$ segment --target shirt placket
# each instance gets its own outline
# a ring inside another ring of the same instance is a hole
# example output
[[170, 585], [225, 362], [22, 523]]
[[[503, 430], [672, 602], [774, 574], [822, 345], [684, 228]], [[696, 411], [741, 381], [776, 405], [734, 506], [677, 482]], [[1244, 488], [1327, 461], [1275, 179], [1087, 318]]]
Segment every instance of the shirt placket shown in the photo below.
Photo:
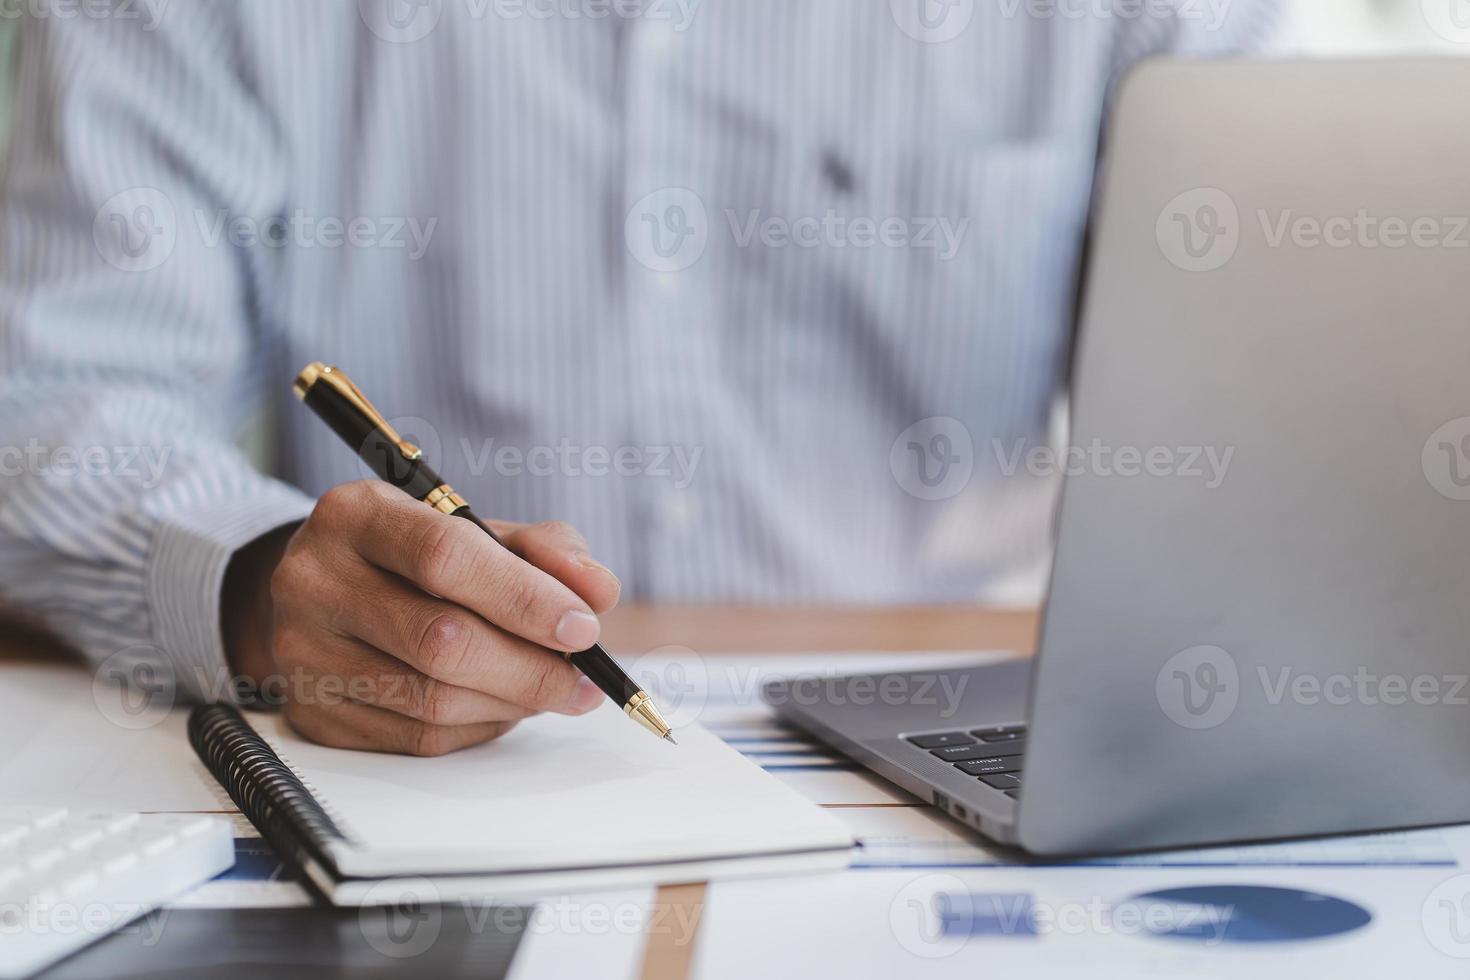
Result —
[[656, 3], [628, 24], [625, 36], [625, 171], [623, 184], [621, 250], [629, 349], [630, 441], [639, 461], [631, 495], [641, 530], [633, 544], [639, 580], [653, 595], [687, 596], [698, 587], [688, 576], [697, 573], [689, 558], [697, 526], [706, 516], [702, 466], [692, 484], [682, 486], [680, 460], [690, 460], [704, 445], [709, 410], [710, 294], [704, 282], [714, 264], [710, 251], [714, 206], [707, 189], [714, 184], [701, 161], [717, 158], [710, 147], [697, 147], [694, 114], [688, 99], [689, 72], [695, 70], [695, 29], [660, 14]]

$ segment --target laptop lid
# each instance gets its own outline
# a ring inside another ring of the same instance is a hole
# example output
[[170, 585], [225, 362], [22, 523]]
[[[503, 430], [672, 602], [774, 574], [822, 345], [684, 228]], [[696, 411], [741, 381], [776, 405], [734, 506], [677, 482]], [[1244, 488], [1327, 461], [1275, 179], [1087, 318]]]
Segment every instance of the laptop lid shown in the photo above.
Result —
[[1096, 852], [1466, 821], [1470, 814], [1470, 393], [1470, 127], [1463, 124], [1462, 94], [1470, 88], [1470, 60], [1320, 63], [1148, 63], [1126, 79], [1117, 99], [1080, 337], [1056, 556], [1033, 689], [1028, 764], [1017, 829], [1026, 848], [1041, 853]]

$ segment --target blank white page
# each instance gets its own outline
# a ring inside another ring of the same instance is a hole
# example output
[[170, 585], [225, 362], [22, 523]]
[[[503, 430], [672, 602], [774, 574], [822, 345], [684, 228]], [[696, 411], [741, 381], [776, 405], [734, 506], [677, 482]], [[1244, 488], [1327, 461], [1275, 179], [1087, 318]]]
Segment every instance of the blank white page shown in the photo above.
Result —
[[696, 724], [677, 729], [678, 746], [659, 740], [609, 703], [582, 718], [548, 715], [529, 719], [499, 740], [439, 758], [427, 759], [325, 748], [296, 735], [279, 715], [247, 715], [335, 818], [352, 845], [334, 852], [340, 874], [353, 877], [471, 873], [486, 874], [684, 861], [847, 848], [853, 840], [847, 828]]

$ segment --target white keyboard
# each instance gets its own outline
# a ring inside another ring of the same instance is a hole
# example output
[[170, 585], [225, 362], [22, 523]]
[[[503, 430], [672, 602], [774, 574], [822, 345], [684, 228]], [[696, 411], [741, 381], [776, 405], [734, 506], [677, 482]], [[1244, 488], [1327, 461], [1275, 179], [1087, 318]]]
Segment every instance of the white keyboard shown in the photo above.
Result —
[[0, 978], [26, 977], [230, 868], [234, 862], [232, 832], [227, 820], [202, 815], [74, 812], [58, 807], [0, 807]]

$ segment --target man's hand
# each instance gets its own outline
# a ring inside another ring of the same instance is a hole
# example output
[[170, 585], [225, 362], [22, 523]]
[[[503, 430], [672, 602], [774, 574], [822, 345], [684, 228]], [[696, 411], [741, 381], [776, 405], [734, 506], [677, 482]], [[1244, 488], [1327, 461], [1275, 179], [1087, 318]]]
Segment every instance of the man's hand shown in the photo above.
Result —
[[325, 745], [437, 756], [500, 736], [522, 718], [540, 711], [583, 714], [602, 702], [604, 695], [559, 654], [589, 648], [599, 636], [597, 615], [615, 606], [621, 589], [616, 576], [588, 556], [585, 541], [576, 530], [558, 521], [528, 526], [491, 522], [506, 549], [465, 519], [449, 517], [376, 480], [337, 486], [322, 497], [306, 523], [259, 540], [236, 555], [227, 574], [222, 622], [233, 668], [259, 682], [274, 673], [283, 676], [287, 719], [304, 735]]

